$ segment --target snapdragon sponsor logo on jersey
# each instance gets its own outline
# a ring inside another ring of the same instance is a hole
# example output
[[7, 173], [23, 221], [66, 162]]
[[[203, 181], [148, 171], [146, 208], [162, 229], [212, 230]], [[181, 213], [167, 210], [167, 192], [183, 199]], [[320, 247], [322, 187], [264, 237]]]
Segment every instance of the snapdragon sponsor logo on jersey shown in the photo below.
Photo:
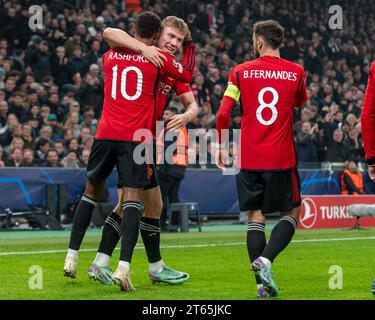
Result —
[[[299, 228], [301, 229], [322, 228], [346, 228], [353, 227], [356, 222], [356, 218], [349, 215], [348, 209], [351, 204], [371, 204], [375, 203], [375, 196], [346, 196], [336, 195], [334, 196], [316, 196], [304, 197], [302, 200]], [[362, 226], [375, 226], [375, 218], [371, 217], [364, 217], [359, 219]]]

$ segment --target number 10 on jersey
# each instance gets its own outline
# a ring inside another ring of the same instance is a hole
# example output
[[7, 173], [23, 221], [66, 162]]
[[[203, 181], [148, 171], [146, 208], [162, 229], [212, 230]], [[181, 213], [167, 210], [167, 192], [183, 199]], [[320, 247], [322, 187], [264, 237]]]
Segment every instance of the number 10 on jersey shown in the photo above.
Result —
[[[130, 66], [125, 68], [124, 68], [121, 73], [120, 82], [121, 80], [120, 90], [121, 94], [125, 100], [133, 101], [139, 98], [142, 92], [143, 79], [143, 75], [140, 69], [134, 66]], [[127, 79], [128, 72], [135, 72], [137, 76], [136, 81], [136, 93], [130, 96], [127, 92], [126, 89]], [[117, 96], [118, 65], [117, 65], [112, 68], [112, 84], [111, 97], [116, 100]]]

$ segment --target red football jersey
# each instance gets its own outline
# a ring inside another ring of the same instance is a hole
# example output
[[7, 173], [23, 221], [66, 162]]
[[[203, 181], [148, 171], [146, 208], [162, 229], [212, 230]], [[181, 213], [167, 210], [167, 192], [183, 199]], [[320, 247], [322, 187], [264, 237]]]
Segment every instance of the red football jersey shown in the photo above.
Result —
[[[102, 113], [95, 136], [96, 139], [102, 139], [134, 141], [134, 133], [139, 129], [145, 129], [152, 130], [153, 122], [155, 116], [157, 87], [160, 79], [160, 70], [149, 62], [141, 55], [125, 48], [116, 48], [108, 51], [103, 55], [104, 83], [104, 101]], [[163, 73], [172, 77], [178, 78], [186, 82], [191, 81], [192, 75], [192, 70], [184, 67], [170, 56], [166, 53], [162, 53], [168, 58], [164, 62]]]
[[[240, 102], [242, 115], [241, 126], [241, 151], [238, 158], [238, 167], [242, 169], [263, 170], [280, 170], [296, 167], [296, 156], [293, 135], [293, 107], [301, 108], [307, 99], [305, 83], [305, 74], [302, 66], [277, 57], [265, 56], [249, 62], [237, 65], [231, 72], [228, 82], [228, 87], [224, 95]], [[219, 110], [217, 125], [219, 131], [224, 127]]]
[[165, 108], [168, 95], [171, 90], [174, 90], [177, 96], [179, 96], [187, 92], [190, 92], [191, 90], [189, 83], [179, 81], [172, 77], [162, 75], [161, 78], [157, 94], [156, 111], [156, 115], [155, 117], [156, 121], [161, 121], [163, 113]]
[[[174, 90], [177, 96], [179, 96], [187, 92], [190, 92], [191, 90], [189, 83], [181, 81], [177, 78], [169, 76], [162, 68], [161, 71], [161, 76], [159, 86], [157, 93], [156, 111], [155, 120], [158, 121], [162, 120], [162, 116], [166, 105], [168, 95], [171, 90]], [[193, 71], [195, 63], [196, 47], [192, 42], [188, 44], [183, 46], [183, 66], [188, 70]], [[153, 125], [153, 134], [155, 134], [156, 127]]]
[[367, 160], [369, 165], [375, 165], [375, 62], [373, 62], [371, 66], [369, 74], [367, 87], [363, 105], [363, 108], [361, 116], [361, 121], [363, 142]]

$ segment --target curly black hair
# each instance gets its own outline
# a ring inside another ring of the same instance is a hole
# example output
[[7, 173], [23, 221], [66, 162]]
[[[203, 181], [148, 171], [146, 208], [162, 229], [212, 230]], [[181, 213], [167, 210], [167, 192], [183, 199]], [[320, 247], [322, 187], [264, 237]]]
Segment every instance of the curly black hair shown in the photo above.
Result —
[[148, 39], [156, 35], [159, 31], [161, 25], [161, 21], [160, 17], [156, 14], [150, 11], [144, 11], [137, 16], [135, 24], [137, 34], [142, 38]]

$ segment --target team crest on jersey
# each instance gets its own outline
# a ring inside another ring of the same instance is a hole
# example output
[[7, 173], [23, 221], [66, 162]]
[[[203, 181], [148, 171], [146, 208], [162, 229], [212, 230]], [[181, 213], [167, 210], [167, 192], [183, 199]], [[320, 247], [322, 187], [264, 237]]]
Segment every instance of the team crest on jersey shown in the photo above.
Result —
[[173, 60], [173, 63], [176, 68], [178, 68], [179, 73], [182, 73], [183, 69], [182, 65], [178, 62], [175, 60]]

